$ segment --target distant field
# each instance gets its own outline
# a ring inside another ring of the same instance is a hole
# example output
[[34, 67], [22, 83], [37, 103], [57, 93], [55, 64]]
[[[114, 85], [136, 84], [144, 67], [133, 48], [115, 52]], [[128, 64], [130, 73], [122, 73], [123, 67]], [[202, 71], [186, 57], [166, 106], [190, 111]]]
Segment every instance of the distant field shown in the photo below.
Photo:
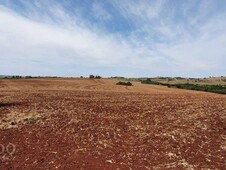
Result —
[[[218, 77], [200, 78], [191, 78], [173, 77], [147, 77], [154, 81], [162, 83], [177, 84], [183, 84], [187, 83], [203, 85], [226, 85], [226, 77]], [[148, 79], [146, 78], [124, 78], [124, 80], [129, 81], [140, 81]], [[123, 78], [111, 78], [114, 79], [123, 80]]]
[[151, 78], [152, 80], [163, 83], [176, 84], [183, 84], [188, 83], [192, 84], [207, 85], [226, 85], [226, 77], [211, 77], [209, 78]]
[[[163, 86], [142, 84], [137, 81], [131, 81], [133, 86], [120, 86], [115, 84], [120, 80], [114, 79], [48, 79], [34, 79], [0, 80], [0, 144], [5, 145], [11, 143], [16, 146], [16, 151], [11, 155], [0, 151], [0, 169], [176, 169], [225, 169], [226, 161], [226, 96], [217, 94], [195, 91], [170, 88]], [[209, 81], [217, 83], [219, 81], [214, 79]], [[174, 80], [178, 82], [187, 80]], [[160, 80], [163, 82], [168, 80]]]

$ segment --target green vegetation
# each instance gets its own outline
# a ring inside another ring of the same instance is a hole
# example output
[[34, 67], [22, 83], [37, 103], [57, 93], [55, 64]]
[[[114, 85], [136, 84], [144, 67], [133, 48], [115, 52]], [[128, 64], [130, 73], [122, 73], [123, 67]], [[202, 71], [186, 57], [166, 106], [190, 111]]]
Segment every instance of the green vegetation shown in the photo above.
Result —
[[182, 79], [182, 80], [186, 78], [180, 77], [175, 77], [175, 79], [180, 79], [178, 80]]
[[120, 85], [129, 86], [133, 86], [131, 82], [123, 82], [119, 81], [121, 82], [116, 83], [116, 85]]
[[183, 89], [193, 90], [209, 92], [221, 94], [226, 94], [226, 86], [224, 85], [205, 85], [191, 84], [187, 83], [183, 84], [174, 84], [162, 83], [154, 81], [151, 80], [151, 79], [147, 79], [143, 81], [141, 81], [141, 83], [146, 84], [162, 85], [165, 86], [170, 87], [168, 88], [173, 87]]
[[20, 79], [24, 77], [18, 75], [14, 75], [12, 76], [0, 76], [0, 79]]
[[156, 81], [153, 81], [149, 78], [140, 82], [143, 84], [147, 84], [160, 85], [167, 85], [165, 83], [161, 83]]
[[27, 124], [31, 124], [35, 121], [31, 118], [27, 118], [29, 119], [26, 119], [26, 122]]
[[156, 77], [157, 79], [164, 80], [171, 81], [175, 80], [175, 78], [169, 77]]
[[89, 78], [92, 79], [96, 77], [94, 75], [90, 75]]
[[113, 76], [115, 77], [109, 77], [112, 79], [125, 79], [125, 77]]
[[89, 78], [92, 79], [101, 79], [101, 76], [97, 75], [96, 76], [92, 75], [90, 75]]
[[190, 84], [186, 83], [188, 84], [180, 84], [168, 85], [168, 87], [174, 87], [184, 89], [195, 90], [199, 91], [214, 92], [212, 93], [226, 94], [226, 87], [221, 85], [204, 85]]

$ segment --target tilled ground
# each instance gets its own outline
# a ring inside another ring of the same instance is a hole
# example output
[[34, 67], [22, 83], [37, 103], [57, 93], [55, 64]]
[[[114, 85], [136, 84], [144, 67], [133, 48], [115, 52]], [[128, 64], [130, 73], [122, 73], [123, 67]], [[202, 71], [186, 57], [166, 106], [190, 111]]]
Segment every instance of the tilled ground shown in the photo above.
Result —
[[[147, 88], [156, 88], [155, 86], [147, 85], [136, 87], [136, 85], [130, 89], [123, 87], [118, 87], [114, 90], [109, 90], [106, 88], [103, 92], [99, 87], [104, 86], [105, 80], [86, 86], [67, 89], [67, 87], [58, 90], [49, 87], [50, 81], [48, 85], [49, 91], [45, 88], [40, 89], [27, 87], [24, 89], [15, 89], [0, 81], [0, 85], [4, 84], [4, 87], [0, 88], [0, 164], [0, 169], [121, 169], [226, 169], [226, 97], [222, 95], [198, 92], [192, 92], [184, 90], [168, 89], [166, 88], [148, 92]], [[138, 90], [144, 86], [145, 90]]]

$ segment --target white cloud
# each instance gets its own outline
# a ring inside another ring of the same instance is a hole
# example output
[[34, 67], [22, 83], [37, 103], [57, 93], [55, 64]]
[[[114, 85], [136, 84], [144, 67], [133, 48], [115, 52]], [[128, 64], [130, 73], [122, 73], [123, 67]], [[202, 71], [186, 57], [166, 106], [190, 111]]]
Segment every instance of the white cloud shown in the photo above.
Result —
[[139, 47], [134, 47], [128, 42], [119, 37], [98, 32], [94, 32], [84, 27], [74, 26], [73, 29], [69, 29], [40, 23], [38, 22], [34, 22], [29, 19], [22, 17], [11, 11], [0, 8], [0, 34], [2, 35], [0, 39], [0, 49], [2, 53], [0, 57], [2, 59], [8, 58], [8, 60], [36, 60], [48, 63], [48, 62], [59, 63], [72, 63], [78, 59], [84, 62], [80, 64], [89, 65], [98, 64], [114, 66], [115, 65], [129, 65], [129, 62], [123, 62], [131, 58], [135, 58], [142, 54], [148, 53], [148, 48], [140, 51]]
[[[167, 18], [163, 12], [166, 1], [140, 1], [135, 3], [135, 1], [118, 1], [116, 0], [111, 2], [120, 15], [134, 23], [131, 33], [126, 36], [122, 32], [110, 33], [103, 29], [99, 26], [90, 24], [87, 19], [69, 12], [57, 3], [48, 3], [44, 6], [37, 1], [34, 5], [26, 1], [25, 5], [27, 10], [21, 15], [12, 10], [0, 5], [0, 59], [5, 65], [12, 64], [10, 68], [15, 72], [22, 69], [24, 74], [33, 68], [33, 74], [37, 74], [47, 72], [51, 74], [57, 74], [62, 71], [65, 76], [69, 74], [64, 71], [68, 65], [75, 65], [86, 69], [103, 68], [120, 68], [122, 76], [131, 76], [136, 75], [144, 76], [153, 75], [184, 76], [203, 75], [207, 76], [212, 72], [216, 72], [220, 70], [226, 71], [222, 63], [226, 63], [226, 52], [225, 48], [226, 40], [226, 23], [224, 19], [226, 16], [224, 13], [214, 16], [198, 24], [201, 15], [202, 20], [206, 14], [202, 12], [208, 5], [200, 10], [199, 15], [192, 18], [185, 16], [188, 22], [180, 22], [173, 20], [176, 11], [170, 9]], [[98, 3], [94, 3], [92, 7], [93, 13], [98, 20], [105, 21], [110, 21], [114, 15], [110, 14], [103, 4]], [[9, 66], [0, 67], [0, 71], [8, 74]], [[187, 16], [192, 5], [183, 12]], [[44, 11], [43, 13], [38, 10]]]
[[130, 0], [132, 1], [122, 0], [114, 0], [110, 2], [113, 4], [111, 5], [115, 6], [116, 10], [117, 8], [121, 14], [126, 18], [136, 23], [137, 22], [146, 22], [150, 20], [158, 18], [162, 10], [162, 8], [165, 2], [164, 0], [152, 1], [148, 1], [144, 0], [140, 1], [136, 1]]

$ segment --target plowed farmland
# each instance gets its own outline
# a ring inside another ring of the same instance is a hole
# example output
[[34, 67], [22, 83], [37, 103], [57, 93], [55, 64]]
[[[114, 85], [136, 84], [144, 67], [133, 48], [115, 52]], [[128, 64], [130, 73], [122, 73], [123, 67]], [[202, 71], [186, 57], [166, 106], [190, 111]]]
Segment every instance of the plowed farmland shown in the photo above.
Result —
[[60, 169], [64, 170], [85, 169], [180, 169], [226, 169], [226, 96], [217, 94], [176, 89], [159, 86], [141, 84], [137, 82], [132, 82], [134, 86], [128, 87], [115, 85], [116, 80], [104, 79], [24, 79], [19, 80], [0, 80], [0, 169], [14, 169], [18, 170], [31, 169]]

